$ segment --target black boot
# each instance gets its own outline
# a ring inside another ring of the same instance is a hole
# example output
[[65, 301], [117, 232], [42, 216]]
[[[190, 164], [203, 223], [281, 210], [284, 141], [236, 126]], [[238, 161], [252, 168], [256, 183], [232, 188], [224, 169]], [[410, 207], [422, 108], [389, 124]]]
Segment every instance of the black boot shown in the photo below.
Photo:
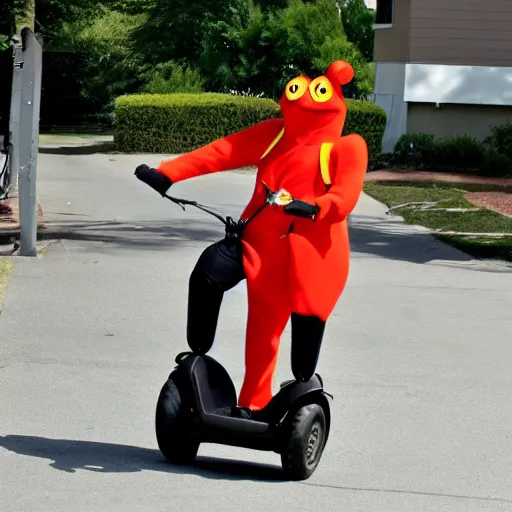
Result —
[[325, 322], [315, 316], [303, 316], [292, 312], [291, 317], [292, 340], [291, 355], [291, 363], [293, 375], [297, 381], [306, 382], [312, 378], [316, 369], [325, 328]]
[[218, 288], [215, 284], [211, 283], [207, 277], [194, 270], [190, 278], [189, 285], [189, 294], [187, 318], [187, 341], [189, 346], [194, 353], [198, 355], [203, 355], [209, 352], [214, 342], [221, 304], [223, 299], [224, 292]]

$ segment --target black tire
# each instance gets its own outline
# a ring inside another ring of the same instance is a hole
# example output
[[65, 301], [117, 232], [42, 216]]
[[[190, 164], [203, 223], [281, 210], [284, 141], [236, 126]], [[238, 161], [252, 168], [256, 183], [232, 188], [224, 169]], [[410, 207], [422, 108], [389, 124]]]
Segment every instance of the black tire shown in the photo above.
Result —
[[287, 479], [296, 481], [305, 480], [311, 476], [318, 466], [326, 443], [328, 426], [323, 408], [317, 404], [311, 404], [303, 407], [294, 414], [285, 431], [281, 455], [282, 465]]
[[190, 411], [184, 406], [182, 397], [175, 381], [171, 375], [162, 388], [157, 404], [155, 422], [157, 442], [162, 455], [171, 462], [179, 464], [185, 464], [190, 462], [195, 459], [199, 448], [200, 442], [192, 436], [190, 425]]

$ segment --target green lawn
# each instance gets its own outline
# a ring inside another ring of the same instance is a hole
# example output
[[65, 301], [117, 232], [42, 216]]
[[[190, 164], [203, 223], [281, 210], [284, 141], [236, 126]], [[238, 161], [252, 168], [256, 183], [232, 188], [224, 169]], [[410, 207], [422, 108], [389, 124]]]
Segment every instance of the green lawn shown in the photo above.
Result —
[[4, 257], [0, 257], [0, 311], [3, 305], [3, 298], [4, 298], [10, 273], [11, 273], [13, 265], [12, 263], [12, 259]]
[[[479, 185], [473, 185], [431, 182], [366, 182], [364, 189], [366, 193], [390, 207], [411, 202], [444, 200], [436, 207], [445, 208], [474, 208], [472, 204], [464, 198], [464, 191], [474, 191], [499, 190], [499, 188]], [[402, 216], [407, 223], [419, 225], [435, 230], [477, 233], [512, 233], [512, 219], [489, 210], [484, 209], [477, 212], [444, 212], [401, 210], [397, 210], [396, 214]], [[483, 258], [498, 258], [512, 261], [512, 237], [499, 239], [473, 238], [447, 235], [438, 235], [440, 239], [476, 257]]]

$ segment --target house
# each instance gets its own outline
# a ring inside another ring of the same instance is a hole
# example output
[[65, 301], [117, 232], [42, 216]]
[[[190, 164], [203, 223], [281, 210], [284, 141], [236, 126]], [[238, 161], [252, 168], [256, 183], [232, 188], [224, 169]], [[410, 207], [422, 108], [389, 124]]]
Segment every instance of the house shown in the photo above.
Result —
[[428, 132], [440, 137], [470, 134], [481, 140], [489, 134], [491, 126], [512, 122], [512, 0], [376, 0], [375, 42], [374, 57], [376, 67], [375, 84], [375, 101], [388, 112], [388, 122], [383, 144], [383, 152], [392, 151], [397, 140], [404, 133]]

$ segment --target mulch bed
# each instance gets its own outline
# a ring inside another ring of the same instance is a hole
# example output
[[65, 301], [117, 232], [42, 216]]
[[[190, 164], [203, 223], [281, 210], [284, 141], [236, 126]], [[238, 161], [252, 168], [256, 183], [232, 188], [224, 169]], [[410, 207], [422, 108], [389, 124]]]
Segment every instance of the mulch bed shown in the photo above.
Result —
[[469, 192], [465, 194], [465, 198], [470, 202], [476, 206], [486, 208], [498, 212], [507, 217], [512, 217], [512, 193], [508, 192], [498, 192], [494, 191], [492, 192]]
[[8, 200], [0, 202], [0, 230], [3, 225], [8, 225], [15, 224], [16, 220], [13, 216], [13, 210]]

